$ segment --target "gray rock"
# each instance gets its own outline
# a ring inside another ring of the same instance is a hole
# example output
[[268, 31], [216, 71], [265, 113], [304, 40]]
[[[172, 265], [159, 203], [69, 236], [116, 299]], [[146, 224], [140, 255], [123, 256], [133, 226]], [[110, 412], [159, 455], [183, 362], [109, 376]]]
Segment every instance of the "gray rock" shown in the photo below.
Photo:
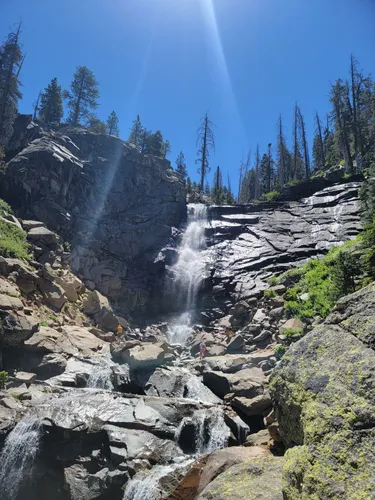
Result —
[[[122, 303], [128, 310], [151, 314], [153, 308], [157, 309], [161, 300], [160, 291], [165, 263], [156, 259], [160, 250], [170, 242], [173, 228], [180, 225], [186, 215], [186, 197], [185, 188], [167, 160], [142, 154], [116, 137], [97, 134], [78, 128], [66, 128], [56, 133], [40, 134], [30, 145], [22, 141], [18, 154], [9, 162], [0, 195], [10, 198], [17, 196], [21, 210], [33, 219], [40, 220], [52, 231], [56, 231], [72, 243], [72, 265], [75, 272], [83, 275], [85, 282], [92, 282], [99, 291], [110, 298]], [[34, 242], [55, 243], [55, 236], [42, 227], [31, 227], [27, 237]]]
[[245, 341], [244, 337], [240, 334], [235, 334], [231, 339], [227, 346], [227, 352], [230, 353], [234, 353], [243, 351], [245, 345]]
[[252, 398], [264, 393], [265, 376], [262, 370], [258, 368], [250, 368], [241, 370], [233, 374], [224, 373], [219, 371], [205, 372], [203, 376], [203, 381], [205, 385], [210, 388], [213, 393], [222, 398], [229, 394], [232, 396], [240, 396]]
[[26, 316], [22, 311], [14, 311], [6, 314], [2, 319], [2, 327], [0, 333], [0, 342], [3, 347], [18, 347], [22, 345], [24, 341], [31, 337], [37, 330], [39, 326], [39, 322], [34, 318], [30, 316]]
[[97, 325], [105, 330], [116, 331], [119, 321], [112, 309], [107, 298], [105, 297], [99, 292], [95, 290], [89, 293], [83, 307], [83, 311], [88, 315], [93, 317]]
[[253, 342], [256, 343], [263, 343], [266, 341], [271, 339], [272, 335], [272, 333], [268, 330], [262, 330], [260, 334], [255, 337], [254, 336]]

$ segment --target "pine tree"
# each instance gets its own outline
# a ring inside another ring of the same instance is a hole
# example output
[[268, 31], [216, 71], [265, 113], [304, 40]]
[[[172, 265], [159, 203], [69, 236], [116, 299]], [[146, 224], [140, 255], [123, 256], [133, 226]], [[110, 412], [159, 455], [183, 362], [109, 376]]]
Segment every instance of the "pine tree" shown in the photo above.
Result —
[[301, 152], [300, 135], [301, 137], [300, 128], [300, 112], [297, 102], [294, 109], [293, 128], [293, 180], [301, 180], [304, 175], [304, 168], [302, 156]]
[[344, 158], [345, 164], [345, 170], [347, 173], [353, 171], [353, 164], [350, 147], [349, 136], [349, 127], [350, 119], [348, 107], [348, 98], [349, 89], [347, 85], [344, 85], [342, 80], [338, 79], [331, 90], [331, 96], [330, 100], [333, 105], [332, 117], [336, 131], [336, 136], [339, 148]]
[[120, 134], [119, 129], [119, 120], [115, 112], [116, 111], [112, 111], [109, 116], [106, 123], [106, 128], [108, 135], [112, 135], [118, 138]]
[[325, 150], [323, 138], [322, 124], [319, 116], [316, 111], [315, 118], [315, 134], [313, 144], [313, 154], [314, 166], [316, 170], [323, 170], [325, 166]]
[[131, 128], [129, 137], [128, 142], [134, 145], [143, 153], [146, 146], [147, 139], [146, 135], [147, 135], [145, 130], [141, 122], [140, 115], [137, 115], [136, 119], [134, 120]]
[[209, 158], [210, 150], [215, 150], [215, 142], [214, 135], [212, 129], [213, 123], [209, 120], [207, 112], [202, 119], [201, 124], [198, 130], [197, 145], [199, 147], [198, 154], [199, 156], [196, 162], [200, 165], [198, 171], [201, 175], [200, 186], [200, 190], [203, 191], [206, 177], [210, 169], [209, 166]]
[[186, 182], [186, 188], [187, 194], [191, 194], [192, 192], [192, 185], [190, 177], [188, 175]]
[[40, 91], [36, 100], [33, 104], [33, 120], [34, 122], [37, 118], [39, 112], [40, 106], [40, 100], [42, 92]]
[[282, 120], [282, 116], [280, 114], [278, 124], [277, 149], [277, 170], [279, 182], [280, 187], [283, 188], [285, 183], [289, 182], [292, 177], [292, 168], [291, 155], [287, 147], [286, 140], [284, 132], [284, 128]]
[[161, 131], [157, 130], [157, 131], [149, 136], [147, 140], [146, 150], [147, 154], [149, 154], [157, 156], [163, 156], [163, 150], [164, 140]]
[[257, 144], [256, 152], [255, 165], [255, 173], [254, 171], [255, 178], [254, 195], [255, 193], [254, 199], [259, 199], [262, 193], [261, 178], [261, 170], [260, 166], [261, 164], [260, 153], [259, 144]]
[[210, 196], [211, 192], [211, 190], [208, 180], [205, 185], [205, 188], [204, 193], [206, 196]]
[[46, 123], [49, 124], [55, 123], [58, 124], [61, 122], [63, 115], [63, 106], [61, 86], [58, 85], [57, 78], [53, 78], [44, 91], [41, 95], [41, 101], [39, 111], [39, 118]]
[[93, 72], [89, 70], [86, 66], [78, 66], [75, 73], [70, 87], [70, 91], [66, 91], [64, 95], [67, 100], [67, 105], [70, 111], [68, 118], [68, 122], [74, 126], [80, 125], [82, 119], [88, 117], [91, 111], [97, 108], [99, 95], [98, 83]]
[[162, 145], [161, 153], [164, 160], [171, 151], [171, 145], [169, 140], [165, 140]]
[[268, 144], [268, 153], [263, 155], [262, 159], [260, 163], [261, 190], [263, 194], [269, 193], [274, 187], [274, 163], [272, 157], [272, 153], [271, 144]]
[[221, 170], [219, 166], [217, 166], [214, 176], [213, 182], [212, 193], [212, 199], [215, 204], [220, 204], [222, 203], [223, 193], [223, 186], [222, 175]]
[[304, 166], [305, 170], [304, 174], [306, 178], [310, 178], [310, 160], [309, 156], [307, 138], [306, 134], [306, 130], [304, 118], [300, 108], [298, 106], [298, 114], [299, 126], [301, 135], [300, 139], [301, 139], [302, 148], [304, 161]]
[[106, 124], [102, 121], [94, 114], [90, 114], [88, 117], [86, 125], [89, 130], [96, 133], [105, 135], [107, 133]]
[[176, 171], [179, 176], [185, 184], [186, 183], [187, 173], [187, 168], [184, 155], [182, 151], [181, 151], [177, 157], [175, 162], [176, 164]]
[[19, 41], [21, 29], [21, 25], [18, 25], [16, 31], [10, 33], [7, 37], [5, 42], [0, 48], [0, 146], [5, 146], [12, 134], [13, 130], [13, 124], [17, 114], [18, 105], [18, 101], [22, 96], [20, 89], [21, 85], [19, 78], [20, 71], [22, 67], [23, 59]]

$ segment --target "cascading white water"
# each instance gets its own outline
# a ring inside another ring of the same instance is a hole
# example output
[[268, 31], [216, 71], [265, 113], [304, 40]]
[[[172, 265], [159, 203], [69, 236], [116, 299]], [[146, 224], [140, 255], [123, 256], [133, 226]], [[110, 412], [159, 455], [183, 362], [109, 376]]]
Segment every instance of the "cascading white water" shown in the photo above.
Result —
[[88, 378], [86, 387], [89, 388], [96, 389], [113, 390], [112, 375], [112, 367], [114, 364], [109, 355], [100, 358], [100, 363], [93, 366], [93, 370]]
[[175, 463], [166, 465], [155, 465], [149, 472], [149, 470], [138, 473], [127, 485], [124, 492], [123, 500], [160, 500], [164, 497], [160, 483], [160, 480], [170, 475], [177, 470], [185, 467], [190, 464], [194, 460], [182, 458], [180, 461], [176, 460]]
[[[230, 432], [229, 429], [225, 423], [222, 411], [216, 409], [209, 417], [204, 413], [196, 417], [196, 447], [198, 455], [212, 452], [218, 449], [225, 448], [227, 445]], [[208, 441], [207, 438], [207, 431], [208, 433]]]
[[190, 204], [188, 207], [188, 223], [180, 245], [178, 260], [172, 269], [174, 276], [174, 288], [175, 296], [182, 313], [169, 327], [169, 338], [172, 343], [180, 344], [184, 344], [191, 332], [192, 313], [196, 306], [197, 295], [204, 279], [205, 264], [201, 257], [201, 252], [206, 247], [205, 230], [207, 219], [207, 209], [205, 205], [201, 204]]
[[41, 420], [35, 417], [29, 416], [22, 419], [8, 436], [3, 449], [0, 455], [0, 491], [2, 500], [15, 500], [22, 484], [31, 476], [36, 456], [39, 449], [41, 433]]

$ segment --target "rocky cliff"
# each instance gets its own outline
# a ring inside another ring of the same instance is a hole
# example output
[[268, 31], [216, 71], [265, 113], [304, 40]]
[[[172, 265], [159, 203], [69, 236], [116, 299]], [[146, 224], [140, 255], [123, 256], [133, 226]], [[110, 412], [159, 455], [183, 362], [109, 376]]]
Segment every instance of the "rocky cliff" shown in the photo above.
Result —
[[207, 249], [200, 254], [206, 265], [206, 278], [200, 294], [201, 320], [205, 322], [223, 316], [238, 301], [261, 297], [264, 289], [268, 287], [267, 279], [272, 276], [304, 262], [309, 258], [323, 255], [333, 246], [356, 236], [361, 228], [358, 198], [359, 182], [350, 182], [330, 186], [298, 201], [257, 204], [242, 206], [214, 206], [209, 208], [206, 231], [207, 241]]
[[171, 239], [172, 227], [180, 225], [185, 217], [186, 209], [184, 187], [167, 160], [142, 154], [115, 137], [91, 133], [83, 129], [67, 129], [56, 132], [42, 132], [37, 125], [24, 118], [17, 127], [8, 152], [9, 163], [1, 181], [1, 196], [6, 199], [23, 218], [40, 220], [72, 245], [72, 269], [84, 278], [88, 286], [95, 287], [118, 304], [128, 313], [139, 312], [145, 313], [146, 306], [150, 306], [150, 298], [158, 287], [163, 270], [163, 262], [154, 262], [159, 250]]

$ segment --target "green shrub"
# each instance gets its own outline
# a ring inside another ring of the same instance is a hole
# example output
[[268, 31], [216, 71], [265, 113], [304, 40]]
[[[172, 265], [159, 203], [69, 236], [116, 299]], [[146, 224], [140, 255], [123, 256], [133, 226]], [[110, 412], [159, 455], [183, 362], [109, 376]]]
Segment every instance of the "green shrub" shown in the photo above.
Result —
[[0, 214], [3, 216], [7, 214], [12, 214], [13, 212], [9, 204], [7, 203], [2, 199], [0, 199]]
[[[359, 237], [355, 240], [348, 241], [344, 245], [332, 248], [323, 259], [314, 259], [299, 268], [290, 270], [281, 277], [284, 284], [288, 281], [293, 284], [285, 294], [285, 310], [291, 315], [298, 317], [303, 320], [313, 318], [317, 316], [324, 318], [331, 312], [338, 298], [357, 289], [360, 276], [362, 272], [360, 260], [356, 254], [352, 253], [353, 247], [362, 239]], [[303, 293], [308, 293], [308, 299], [303, 301], [299, 298]]]
[[267, 283], [271, 285], [272, 286], [279, 284], [278, 278], [279, 277], [273, 276], [267, 279]]
[[274, 350], [275, 357], [279, 360], [282, 358], [287, 350], [287, 346], [283, 345], [277, 345]]
[[46, 321], [41, 321], [40, 324], [41, 326], [46, 327], [48, 326]]
[[5, 386], [6, 381], [7, 383], [8, 377], [8, 372], [4, 371], [0, 371], [0, 387], [2, 390]]
[[302, 329], [298, 329], [288, 328], [284, 330], [282, 334], [287, 338], [285, 339], [291, 340], [293, 337], [302, 335], [303, 331]]
[[24, 259], [28, 258], [28, 244], [26, 238], [26, 233], [21, 229], [15, 225], [11, 223], [9, 223], [2, 219], [0, 219], [0, 255], [4, 257], [11, 257]]
[[269, 298], [276, 297], [277, 295], [276, 291], [271, 289], [268, 289], [264, 291], [264, 296], [265, 298]]
[[280, 194], [280, 192], [278, 191], [272, 191], [262, 195], [260, 198], [260, 200], [268, 202], [275, 201], [278, 197]]

